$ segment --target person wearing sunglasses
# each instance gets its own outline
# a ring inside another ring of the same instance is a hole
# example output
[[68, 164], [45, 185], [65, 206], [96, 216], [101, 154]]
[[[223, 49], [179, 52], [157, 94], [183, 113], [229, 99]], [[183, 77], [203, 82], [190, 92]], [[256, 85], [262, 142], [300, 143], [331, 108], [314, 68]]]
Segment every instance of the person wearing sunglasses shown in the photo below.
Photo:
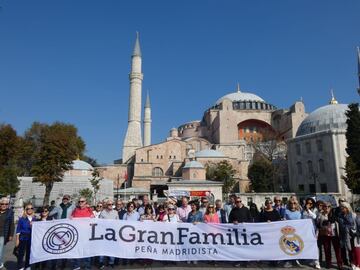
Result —
[[[104, 202], [105, 207], [104, 208], [99, 215], [99, 219], [103, 219], [118, 220], [119, 218], [118, 212], [115, 210], [113, 208], [114, 203], [112, 199], [109, 199]], [[104, 269], [105, 267], [104, 261], [105, 257], [106, 256], [100, 256], [99, 261], [99, 269]], [[108, 265], [113, 268], [115, 263], [115, 257], [108, 257]]]
[[[56, 219], [54, 217], [49, 215], [50, 211], [49, 212], [50, 208], [49, 206], [45, 206], [41, 209], [40, 216], [40, 221], [48, 221]], [[48, 261], [44, 261], [40, 263], [39, 264], [39, 268], [42, 269], [49, 269], [54, 270], [56, 269], [57, 261], [58, 260], [50, 260]]]
[[206, 223], [220, 223], [220, 220], [218, 214], [216, 213], [214, 204], [209, 204], [207, 207], [207, 209], [203, 218], [205, 224]]
[[171, 223], [181, 222], [180, 218], [179, 217], [176, 213], [175, 205], [169, 204], [167, 208], [167, 214], [164, 216], [163, 221], [164, 222], [173, 222]]
[[[71, 216], [73, 218], [94, 218], [94, 215], [91, 208], [87, 206], [87, 201], [85, 197], [80, 197], [78, 203], [78, 205], [72, 213]], [[73, 269], [76, 270], [81, 270], [80, 266], [82, 262], [85, 266], [85, 269], [91, 269], [91, 258], [87, 257], [89, 258], [75, 259], [74, 258], [73, 265]]]
[[14, 215], [13, 211], [9, 208], [9, 199], [5, 197], [0, 199], [0, 205], [0, 269], [4, 269], [3, 259], [5, 246], [7, 242], [8, 242], [12, 240], [12, 236], [14, 232]]
[[326, 268], [332, 268], [332, 257], [331, 246], [333, 246], [334, 251], [336, 258], [338, 269], [343, 269], [343, 261], [341, 255], [340, 243], [339, 234], [339, 225], [332, 209], [331, 203], [327, 202], [324, 202], [323, 211], [319, 213], [319, 214], [316, 220], [317, 226], [319, 229], [319, 233], [318, 237], [321, 243], [320, 250], [322, 245], [324, 248], [325, 258], [326, 264]]
[[[30, 202], [24, 205], [24, 211], [23, 215], [19, 218], [16, 231], [16, 242], [15, 246], [18, 248], [17, 265], [17, 269], [28, 268], [30, 269], [30, 265], [29, 261], [30, 257], [31, 239], [32, 222], [39, 220], [35, 217], [33, 205]], [[25, 256], [25, 262], [23, 261]]]
[[247, 222], [250, 222], [251, 218], [250, 212], [248, 208], [242, 204], [241, 198], [239, 196], [235, 201], [235, 206], [231, 211], [229, 217], [229, 223], [233, 223], [235, 224]]
[[99, 218], [100, 213], [103, 211], [103, 204], [102, 202], [98, 202], [94, 210], [93, 211], [94, 216], [95, 218]]
[[70, 218], [71, 215], [75, 208], [75, 205], [70, 202], [70, 196], [68, 195], [64, 195], [62, 199], [62, 203], [57, 207], [50, 211], [49, 215], [55, 217], [55, 219], [65, 219]]

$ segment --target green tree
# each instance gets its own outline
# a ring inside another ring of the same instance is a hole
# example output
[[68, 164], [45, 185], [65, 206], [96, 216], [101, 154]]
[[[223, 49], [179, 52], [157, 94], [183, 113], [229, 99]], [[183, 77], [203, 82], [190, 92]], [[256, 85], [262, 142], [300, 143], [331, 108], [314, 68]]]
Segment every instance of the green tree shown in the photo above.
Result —
[[17, 164], [20, 150], [20, 137], [18, 137], [16, 132], [11, 125], [5, 124], [1, 124], [0, 127], [0, 194], [5, 195], [14, 195], [19, 189], [19, 181], [17, 177], [18, 172], [19, 168]]
[[25, 136], [26, 143], [31, 151], [31, 156], [29, 153], [29, 165], [31, 168], [31, 175], [34, 176], [33, 182], [39, 182], [45, 186], [45, 191], [43, 203], [44, 205], [48, 205], [51, 191], [55, 182], [61, 182], [65, 171], [66, 171], [72, 168], [72, 161], [76, 158], [78, 154], [82, 154], [85, 148], [85, 144], [79, 135], [78, 137], [76, 126], [59, 122], [56, 122], [50, 125], [46, 124], [34, 123], [32, 127], [27, 132]]
[[103, 177], [100, 177], [100, 173], [99, 173], [98, 169], [95, 168], [92, 173], [92, 178], [89, 179], [93, 189], [94, 199], [94, 203], [96, 202], [97, 198], [97, 194], [100, 188], [100, 183], [103, 179]]
[[90, 203], [92, 202], [93, 196], [93, 191], [91, 189], [87, 188], [83, 189], [82, 188], [79, 192], [79, 196], [82, 197], [86, 198], [87, 202]]
[[348, 106], [349, 109], [346, 111], [347, 121], [347, 129], [346, 134], [347, 144], [346, 151], [348, 155], [346, 160], [345, 171], [346, 175], [342, 177], [350, 190], [354, 193], [360, 194], [360, 120], [359, 103], [353, 103]]
[[248, 177], [251, 183], [251, 188], [256, 192], [266, 192], [273, 191], [274, 168], [271, 162], [265, 157], [261, 155], [259, 156], [254, 156], [254, 158], [253, 163], [249, 166], [248, 173]]
[[224, 193], [228, 193], [232, 191], [236, 182], [235, 178], [234, 178], [236, 171], [233, 167], [228, 161], [224, 160], [220, 162], [215, 164], [213, 163], [207, 165], [206, 168], [206, 178], [210, 180], [219, 181], [223, 182], [223, 191]]

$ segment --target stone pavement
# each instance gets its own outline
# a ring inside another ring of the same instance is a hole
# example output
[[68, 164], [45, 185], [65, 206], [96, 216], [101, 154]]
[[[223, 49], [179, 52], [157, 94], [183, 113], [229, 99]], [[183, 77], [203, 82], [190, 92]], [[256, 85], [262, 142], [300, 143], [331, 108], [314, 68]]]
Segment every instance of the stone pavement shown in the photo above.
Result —
[[[200, 262], [196, 265], [192, 264], [188, 264], [185, 262], [179, 262], [175, 264], [171, 264], [165, 265], [161, 262], [155, 261], [150, 265], [146, 266], [139, 262], [137, 262], [132, 265], [120, 265], [113, 268], [106, 267], [105, 269], [129, 269], [133, 270], [146, 269], [169, 269], [173, 270], [192, 269], [221, 269], [243, 269], [252, 270], [267, 269], [271, 269], [275, 270], [280, 269], [284, 270], [290, 268], [277, 267], [270, 267], [267, 263], [263, 262], [251, 262], [245, 267], [234, 267], [233, 263], [229, 262], [220, 262], [215, 265], [205, 262]], [[6, 268], [10, 270], [16, 270], [16, 259], [12, 253], [14, 245], [14, 243], [12, 242], [8, 244], [7, 243], [4, 256]], [[301, 269], [315, 269], [307, 265], [303, 265], [302, 267], [293, 267], [289, 269]], [[97, 267], [93, 266], [92, 269], [98, 269]], [[334, 262], [334, 268], [331, 269], [336, 269]], [[69, 267], [68, 269], [73, 269]], [[35, 269], [34, 267], [31, 269]]]

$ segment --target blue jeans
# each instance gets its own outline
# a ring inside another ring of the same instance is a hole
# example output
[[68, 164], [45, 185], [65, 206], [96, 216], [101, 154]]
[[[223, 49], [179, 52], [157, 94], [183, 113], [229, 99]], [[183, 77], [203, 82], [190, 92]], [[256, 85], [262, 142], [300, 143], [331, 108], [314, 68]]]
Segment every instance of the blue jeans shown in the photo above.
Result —
[[[108, 264], [110, 265], [114, 265], [115, 261], [115, 257], [108, 257]], [[100, 264], [103, 264], [104, 262], [104, 260], [105, 256], [100, 256], [99, 261]]]
[[74, 259], [73, 264], [73, 268], [76, 268], [81, 266], [81, 264], [84, 264], [86, 270], [87, 269], [91, 269], [91, 259], [89, 256], [88, 258]]
[[0, 239], [0, 266], [3, 265], [4, 261], [3, 260], [4, 252], [5, 246], [4, 248], [4, 243], [5, 239], [4, 236], [1, 236]]

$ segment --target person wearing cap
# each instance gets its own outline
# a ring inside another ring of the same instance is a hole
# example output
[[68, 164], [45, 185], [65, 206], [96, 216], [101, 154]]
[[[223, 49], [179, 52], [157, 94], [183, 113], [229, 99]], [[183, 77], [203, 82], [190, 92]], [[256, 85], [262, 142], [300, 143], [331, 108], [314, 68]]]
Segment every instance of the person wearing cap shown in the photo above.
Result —
[[59, 206], [54, 208], [50, 213], [49, 216], [54, 216], [56, 220], [57, 219], [63, 219], [70, 218], [71, 215], [75, 208], [75, 204], [74, 206], [70, 201], [70, 196], [68, 195], [64, 195], [62, 201], [62, 202]]
[[181, 221], [179, 217], [176, 213], [176, 210], [174, 205], [170, 204], [169, 204], [167, 208], [167, 214], [165, 216], [164, 215], [163, 222], [181, 222]]

